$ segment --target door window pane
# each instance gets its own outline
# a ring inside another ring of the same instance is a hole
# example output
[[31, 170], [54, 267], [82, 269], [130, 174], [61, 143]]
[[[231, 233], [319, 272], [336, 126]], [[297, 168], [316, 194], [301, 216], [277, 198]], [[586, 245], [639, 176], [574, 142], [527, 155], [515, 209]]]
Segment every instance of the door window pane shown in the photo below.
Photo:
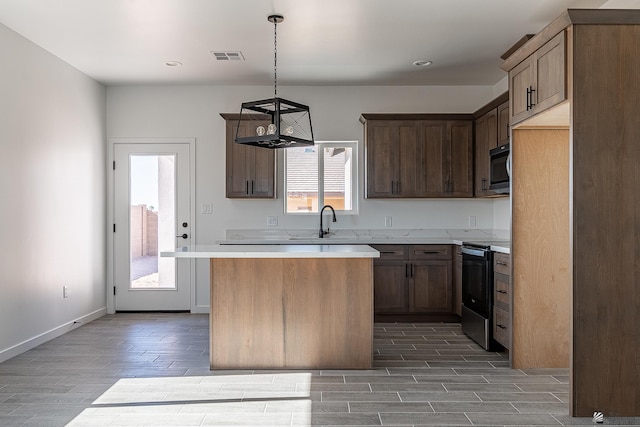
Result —
[[176, 279], [175, 258], [159, 258], [159, 252], [174, 250], [176, 225], [175, 214], [175, 155], [130, 155], [130, 289], [176, 289]]

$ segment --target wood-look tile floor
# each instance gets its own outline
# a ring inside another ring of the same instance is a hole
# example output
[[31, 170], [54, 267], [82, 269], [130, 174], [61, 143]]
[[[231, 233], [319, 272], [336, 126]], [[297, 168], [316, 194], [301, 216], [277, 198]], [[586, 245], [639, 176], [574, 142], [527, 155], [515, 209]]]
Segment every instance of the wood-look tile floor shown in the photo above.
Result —
[[[511, 370], [504, 354], [484, 351], [462, 333], [459, 324], [424, 323], [420, 324], [375, 324], [375, 368], [371, 370], [253, 371], [209, 371], [208, 366], [208, 315], [143, 313], [106, 316], [0, 364], [0, 426], [203, 426], [222, 425], [245, 426], [376, 426], [567, 425], [593, 425], [590, 418], [572, 418], [568, 416], [568, 369]], [[639, 418], [605, 419], [606, 425], [640, 425]]]

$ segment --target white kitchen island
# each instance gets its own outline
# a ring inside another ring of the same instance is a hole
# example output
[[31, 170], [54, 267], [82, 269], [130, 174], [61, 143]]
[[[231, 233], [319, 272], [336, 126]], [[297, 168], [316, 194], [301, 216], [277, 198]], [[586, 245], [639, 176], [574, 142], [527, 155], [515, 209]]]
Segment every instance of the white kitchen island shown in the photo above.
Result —
[[373, 321], [373, 258], [379, 257], [379, 252], [367, 245], [197, 245], [179, 248], [172, 252], [162, 252], [162, 256], [186, 258], [210, 258], [210, 369], [367, 369], [372, 367]]

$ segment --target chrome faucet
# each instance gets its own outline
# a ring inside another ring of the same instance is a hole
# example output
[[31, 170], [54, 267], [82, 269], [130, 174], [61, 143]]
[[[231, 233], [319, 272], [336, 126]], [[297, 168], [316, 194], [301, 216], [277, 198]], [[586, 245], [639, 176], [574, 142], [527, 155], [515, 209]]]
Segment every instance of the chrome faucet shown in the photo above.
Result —
[[327, 208], [331, 209], [332, 213], [332, 222], [336, 222], [337, 221], [334, 208], [330, 205], [324, 205], [320, 212], [320, 223], [319, 238], [323, 238], [325, 235], [329, 234], [329, 228], [328, 226], [327, 231], [324, 231], [323, 226], [323, 213], [326, 208]]

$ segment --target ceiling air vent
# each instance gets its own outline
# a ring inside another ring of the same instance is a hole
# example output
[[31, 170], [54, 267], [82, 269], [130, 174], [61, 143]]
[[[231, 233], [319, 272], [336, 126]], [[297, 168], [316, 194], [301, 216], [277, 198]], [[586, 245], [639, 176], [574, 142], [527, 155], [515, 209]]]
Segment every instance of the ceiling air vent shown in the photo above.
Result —
[[212, 51], [211, 50], [211, 55], [218, 61], [243, 61], [244, 57], [241, 52], [238, 51], [234, 52]]

